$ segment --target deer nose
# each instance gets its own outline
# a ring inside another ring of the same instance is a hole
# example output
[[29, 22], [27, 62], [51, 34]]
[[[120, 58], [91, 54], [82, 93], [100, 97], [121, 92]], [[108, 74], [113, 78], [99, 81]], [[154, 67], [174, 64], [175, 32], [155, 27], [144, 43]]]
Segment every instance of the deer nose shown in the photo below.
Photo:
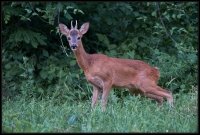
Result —
[[71, 48], [74, 49], [78, 48], [77, 47], [77, 45], [76, 44], [72, 44]]

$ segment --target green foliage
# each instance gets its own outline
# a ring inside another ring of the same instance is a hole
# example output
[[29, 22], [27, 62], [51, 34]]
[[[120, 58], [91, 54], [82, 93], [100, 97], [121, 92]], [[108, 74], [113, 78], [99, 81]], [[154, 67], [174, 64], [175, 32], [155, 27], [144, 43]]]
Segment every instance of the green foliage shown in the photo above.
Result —
[[[79, 89], [75, 86], [74, 81], [69, 81], [69, 78], [73, 80], [79, 79], [79, 71], [74, 59], [74, 57], [72, 61], [72, 57], [66, 58], [61, 52], [59, 46], [60, 42], [57, 32], [57, 22], [55, 25], [55, 16], [58, 10], [60, 10], [60, 14], [64, 12], [66, 19], [72, 19], [71, 14], [83, 14], [83, 12], [75, 7], [73, 3], [69, 3], [63, 4], [50, 2], [46, 4], [39, 2], [4, 2], [3, 5], [4, 20], [3, 29], [3, 43], [4, 41], [3, 50], [3, 70], [4, 94], [7, 96], [13, 96], [16, 94], [21, 94], [24, 96], [32, 97], [36, 97], [53, 96], [54, 91], [65, 91], [65, 86], [67, 86], [69, 90], [74, 89]], [[88, 91], [84, 91], [77, 94], [76, 92], [72, 94], [71, 100], [84, 98], [87, 92]], [[74, 68], [75, 66], [77, 70], [75, 73], [69, 71]], [[85, 84], [78, 84], [79, 88], [80, 87]], [[71, 72], [72, 73], [77, 76], [71, 76]], [[70, 96], [65, 94], [62, 96]], [[69, 15], [66, 17], [67, 13]], [[66, 76], [70, 76], [72, 77], [67, 77]]]
[[[2, 77], [2, 92], [3, 96], [2, 109], [2, 128], [4, 132], [197, 132], [197, 78], [198, 28], [198, 2], [86, 2], [80, 2], [3, 2], [2, 5]], [[161, 75], [159, 82], [161, 86], [172, 91], [175, 101], [175, 109], [170, 110], [166, 104], [159, 108], [149, 99], [131, 96], [128, 92], [116, 89], [110, 93], [107, 111], [102, 113], [100, 104], [91, 112], [91, 92], [92, 88], [86, 80], [82, 70], [77, 65], [76, 60], [69, 47], [65, 37], [60, 37], [58, 30], [58, 23], [61, 22], [69, 26], [72, 19], [78, 20], [79, 28], [82, 23], [88, 21], [90, 22], [90, 27], [88, 33], [84, 36], [83, 41], [84, 47], [88, 53], [102, 53], [112, 57], [135, 59], [139, 59], [159, 68]], [[59, 47], [63, 44], [64, 48]]]
[[46, 41], [47, 38], [43, 35], [42, 35], [39, 33], [31, 31], [32, 30], [17, 29], [17, 31], [11, 34], [8, 40], [8, 42], [12, 44], [12, 43], [16, 43], [23, 42], [26, 44], [30, 44], [31, 45], [35, 48], [37, 48], [38, 45], [45, 45], [47, 44]]
[[198, 132], [197, 105], [197, 93], [190, 93], [186, 94], [180, 93], [175, 95], [175, 108], [171, 110], [168, 106], [168, 104], [165, 104], [161, 107], [157, 107], [156, 103], [147, 99], [144, 99], [140, 97], [128, 96], [122, 100], [116, 98], [115, 94], [111, 94], [106, 112], [101, 112], [101, 106], [99, 103], [94, 110], [91, 110], [90, 105], [91, 100], [82, 102], [78, 101], [70, 102], [66, 101], [61, 104], [57, 104], [56, 98], [43, 99], [39, 100], [34, 98], [25, 98], [17, 97], [16, 101], [8, 100], [2, 104], [2, 130], [5, 132], [74, 132], [134, 132], [143, 132], [141, 133], [157, 132], [162, 133], [173, 132], [191, 132], [195, 133]]
[[[2, 39], [3, 45], [2, 49], [3, 75], [3, 90], [4, 96], [12, 97], [18, 94], [22, 94], [23, 96], [39, 98], [46, 97], [59, 97], [62, 101], [69, 100], [71, 101], [87, 99], [91, 94], [91, 88], [87, 83], [82, 70], [78, 66], [75, 59], [68, 46], [67, 39], [63, 36], [61, 42], [58, 31], [58, 20], [66, 25], [70, 24], [71, 19], [78, 20], [79, 25], [86, 21], [90, 21], [90, 29], [83, 39], [84, 47], [88, 53], [103, 53], [113, 57], [135, 59], [139, 59], [159, 68], [161, 73], [159, 84], [175, 93], [182, 91], [189, 92], [193, 86], [197, 86], [197, 71], [198, 19], [198, 2], [159, 2], [161, 3], [154, 2], [64, 2], [2, 2], [2, 11], [3, 15], [2, 20]], [[66, 50], [67, 58], [60, 47], [63, 41]], [[120, 90], [115, 92], [119, 95], [123, 95]]]

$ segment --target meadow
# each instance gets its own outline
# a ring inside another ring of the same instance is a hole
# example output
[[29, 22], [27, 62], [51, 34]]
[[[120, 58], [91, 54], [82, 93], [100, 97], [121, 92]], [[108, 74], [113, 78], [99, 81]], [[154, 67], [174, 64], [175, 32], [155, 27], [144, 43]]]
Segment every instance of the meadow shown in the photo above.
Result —
[[15, 100], [4, 100], [2, 107], [2, 122], [3, 132], [130, 132], [134, 133], [139, 132], [157, 132], [161, 133], [172, 132], [197, 132], [198, 121], [197, 110], [197, 93], [189, 93], [175, 94], [175, 108], [170, 108], [166, 101], [160, 108], [154, 101], [138, 96], [133, 96], [129, 95], [121, 99], [115, 96], [114, 92], [111, 92], [108, 103], [107, 110], [104, 112], [101, 111], [101, 102], [99, 101], [96, 107], [92, 111], [91, 107], [91, 99], [84, 101], [80, 101], [57, 103], [54, 98], [38, 100], [33, 98], [31, 99], [27, 99], [16, 97]]

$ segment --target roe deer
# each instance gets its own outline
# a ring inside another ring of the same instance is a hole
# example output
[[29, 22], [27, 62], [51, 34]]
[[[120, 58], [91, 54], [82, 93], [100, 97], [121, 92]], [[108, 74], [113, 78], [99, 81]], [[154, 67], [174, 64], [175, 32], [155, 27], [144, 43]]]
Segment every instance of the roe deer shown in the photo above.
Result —
[[98, 98], [99, 92], [103, 91], [102, 98], [102, 111], [105, 111], [108, 97], [110, 91], [112, 87], [119, 87], [128, 88], [131, 93], [136, 93], [153, 99], [157, 101], [161, 105], [163, 101], [163, 98], [166, 98], [170, 106], [173, 107], [173, 98], [172, 93], [158, 86], [157, 83], [160, 76], [158, 69], [151, 66], [144, 62], [139, 60], [135, 60], [115, 58], [109, 57], [105, 55], [101, 54], [88, 54], [84, 49], [81, 39], [88, 30], [89, 26], [89, 21], [83, 24], [79, 30], [77, 27], [77, 20], [74, 28], [71, 21], [71, 29], [67, 29], [69, 28], [63, 24], [59, 24], [59, 28], [62, 34], [66, 36], [69, 43], [70, 47], [74, 53], [79, 66], [83, 70], [85, 75], [88, 82], [92, 84], [93, 88], [92, 104], [92, 108], [94, 107]]

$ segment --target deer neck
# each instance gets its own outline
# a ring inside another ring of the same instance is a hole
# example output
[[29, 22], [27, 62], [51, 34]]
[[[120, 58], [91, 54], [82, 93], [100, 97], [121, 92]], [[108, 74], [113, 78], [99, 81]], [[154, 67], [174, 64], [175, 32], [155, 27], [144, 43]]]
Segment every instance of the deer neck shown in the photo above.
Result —
[[88, 69], [89, 65], [89, 55], [85, 50], [82, 44], [82, 42], [80, 42], [78, 46], [77, 50], [74, 51], [75, 56], [78, 63], [79, 67], [83, 69], [84, 71]]

